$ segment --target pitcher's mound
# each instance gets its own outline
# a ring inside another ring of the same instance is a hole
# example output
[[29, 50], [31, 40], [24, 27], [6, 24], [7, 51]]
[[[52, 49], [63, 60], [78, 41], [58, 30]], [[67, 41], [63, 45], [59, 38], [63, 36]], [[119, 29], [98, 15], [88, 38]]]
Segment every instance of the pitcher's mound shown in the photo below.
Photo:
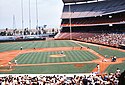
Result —
[[65, 57], [67, 55], [61, 54], [53, 54], [55, 55], [50, 55], [50, 57], [57, 58], [61, 57]]

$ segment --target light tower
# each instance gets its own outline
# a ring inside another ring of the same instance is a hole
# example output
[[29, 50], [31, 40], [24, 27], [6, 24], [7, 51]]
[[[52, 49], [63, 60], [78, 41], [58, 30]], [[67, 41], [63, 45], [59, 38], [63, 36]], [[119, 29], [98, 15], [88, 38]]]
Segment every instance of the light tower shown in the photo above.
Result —
[[23, 11], [23, 0], [21, 0], [21, 5], [22, 17], [22, 31], [24, 31], [24, 22]]
[[38, 1], [36, 0], [36, 27], [38, 27], [38, 22], [39, 24], [38, 17]]
[[69, 3], [69, 22], [70, 26], [69, 24], [70, 28], [70, 40], [72, 40], [72, 31], [71, 22], [72, 24], [71, 17], [71, 7]]
[[29, 1], [29, 29], [31, 29], [31, 18], [30, 7], [30, 0]]
[[15, 15], [13, 15], [13, 29], [17, 28], [16, 27], [15, 19]]

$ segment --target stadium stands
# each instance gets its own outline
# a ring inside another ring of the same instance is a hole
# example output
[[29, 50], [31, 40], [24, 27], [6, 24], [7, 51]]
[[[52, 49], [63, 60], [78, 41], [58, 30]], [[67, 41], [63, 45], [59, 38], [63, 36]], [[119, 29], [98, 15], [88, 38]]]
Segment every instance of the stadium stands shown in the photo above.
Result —
[[119, 45], [124, 44], [125, 44], [125, 34], [123, 33], [124, 34], [119, 33], [121, 34], [117, 33], [103, 33], [103, 34], [92, 37], [84, 38], [84, 41], [88, 42], [92, 42], [106, 45], [114, 46], [119, 47]]
[[116, 13], [120, 12], [125, 11], [124, 8], [125, 10], [125, 1], [123, 0], [105, 0], [107, 1], [103, 1], [91, 3], [80, 4], [76, 4], [70, 5], [71, 9], [71, 12], [69, 12], [69, 5], [64, 5], [63, 13], [62, 15], [62, 19], [65, 19], [70, 17], [73, 18], [78, 18], [89, 17], [93, 17], [97, 16], [110, 14], [115, 13]]
[[[78, 40], [88, 42], [100, 44], [107, 45], [111, 46], [118, 47], [122, 44], [125, 44], [125, 34], [123, 33], [86, 33], [74, 32], [72, 33], [71, 34], [71, 35], [74, 40]], [[70, 33], [66, 32], [68, 33], [64, 32], [66, 33], [61, 33], [59, 37], [59, 38], [66, 39], [70, 39]]]
[[[76, 32], [72, 32], [71, 34], [73, 38], [73, 39], [77, 40], [75, 39], [80, 39], [96, 36], [94, 35], [98, 35], [99, 34], [89, 33]], [[70, 39], [70, 35], [67, 31], [67, 33], [65, 32], [63, 33], [61, 33], [59, 37], [63, 39]]]
[[[89, 3], [81, 3], [67, 4], [64, 5], [62, 16], [62, 22], [61, 24], [62, 28], [60, 36], [57, 38], [62, 39], [72, 39], [70, 38], [77, 40], [94, 43], [99, 44], [101, 44], [111, 46], [118, 47], [125, 44], [125, 9], [124, 11], [125, 5], [125, 1], [121, 0], [103, 0], [105, 1], [101, 1]], [[71, 19], [71, 24], [70, 22]]]
[[[119, 69], [114, 73], [99, 75], [94, 74], [96, 73], [92, 73], [88, 75], [83, 74], [81, 75], [71, 75], [73, 76], [69, 75], [71, 76], [63, 75], [64, 76], [58, 75], [47, 75], [49, 76], [45, 75], [47, 76], [42, 75], [38, 75], [32, 76], [34, 75], [30, 76], [32, 75], [21, 75], [19, 76], [15, 74], [16, 75], [9, 75], [0, 77], [0, 85], [12, 85], [10, 84], [17, 85], [23, 85], [21, 84], [26, 85], [118, 85], [120, 76], [121, 74]], [[122, 85], [121, 83], [120, 85]]]
[[[108, 15], [100, 16], [96, 17], [84, 18], [74, 18], [70, 20], [72, 20], [71, 24], [72, 28], [74, 26], [84, 26], [97, 25], [102, 24], [100, 25], [104, 24], [108, 24], [113, 23], [111, 24], [121, 23], [125, 23], [125, 15], [124, 17], [125, 13], [124, 12], [122, 13], [113, 14], [111, 15], [112, 14]], [[69, 20], [70, 19], [63, 19], [61, 26], [66, 27], [68, 27], [70, 25]]]

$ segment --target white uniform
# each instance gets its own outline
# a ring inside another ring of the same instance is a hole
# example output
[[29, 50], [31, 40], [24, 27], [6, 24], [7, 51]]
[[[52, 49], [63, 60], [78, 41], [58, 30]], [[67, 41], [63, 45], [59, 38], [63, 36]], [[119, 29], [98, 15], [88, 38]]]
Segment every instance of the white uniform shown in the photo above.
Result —
[[9, 67], [11, 70], [12, 66], [11, 68], [11, 62], [8, 62]]
[[22, 47], [20, 47], [20, 50], [22, 50]]
[[15, 60], [14, 63], [17, 64], [17, 60]]
[[61, 50], [61, 54], [64, 54], [63, 50], [62, 52]]

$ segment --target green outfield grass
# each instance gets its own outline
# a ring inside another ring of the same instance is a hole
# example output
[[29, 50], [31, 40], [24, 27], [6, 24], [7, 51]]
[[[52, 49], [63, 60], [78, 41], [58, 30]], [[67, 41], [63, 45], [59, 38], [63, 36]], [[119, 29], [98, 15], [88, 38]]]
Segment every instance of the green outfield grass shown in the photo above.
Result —
[[16, 60], [17, 60], [19, 64], [32, 64], [47, 63], [52, 63], [67, 62], [81, 62], [94, 60], [98, 58], [98, 57], [87, 51], [79, 50], [75, 50], [71, 51], [64, 51], [64, 55], [66, 56], [62, 57], [55, 57], [57, 58], [50, 57], [50, 55], [54, 55], [62, 53], [60, 51], [52, 52], [34, 52], [23, 54], [20, 55], [13, 59], [13, 63], [15, 59]]
[[[23, 49], [35, 48], [33, 47], [38, 48], [43, 48], [58, 47], [68, 47], [73, 46], [71, 47], [75, 46], [79, 46], [79, 45], [73, 42], [65, 40], [53, 40], [49, 41], [43, 41], [39, 42], [41, 41], [37, 41], [33, 42], [35, 41], [27, 42], [19, 42], [5, 43], [1, 43], [0, 46], [0, 52], [8, 51], [13, 50], [19, 50], [21, 46], [22, 48], [23, 46]], [[101, 50], [100, 51], [98, 46], [89, 45], [85, 44], [80, 44], [86, 47], [88, 47], [94, 50], [104, 56], [107, 55], [107, 59], [108, 58], [115, 55], [115, 56], [120, 57], [125, 57], [125, 52], [117, 51], [118, 50], [113, 50], [106, 48], [104, 48]]]
[[76, 46], [80, 46], [76, 44], [76, 43], [65, 40], [51, 40], [49, 41], [37, 41], [23, 42], [17, 42], [5, 43], [1, 43], [0, 46], [0, 52], [8, 51], [13, 50], [20, 50], [20, 47], [23, 47], [23, 49], [36, 48], [44, 48], [59, 47], [63, 47]]
[[66, 65], [55, 65], [41, 66], [29, 66], [23, 67], [25, 66], [21, 67], [13, 67], [16, 69], [10, 72], [1, 72], [4, 73], [11, 74], [9, 73], [14, 74], [18, 74], [16, 73], [21, 74], [67, 74], [82, 73], [88, 73], [92, 71], [96, 66], [96, 64], [94, 63], [90, 63], [92, 64], [84, 64], [84, 66], [82, 67], [77, 67], [72, 64]]

